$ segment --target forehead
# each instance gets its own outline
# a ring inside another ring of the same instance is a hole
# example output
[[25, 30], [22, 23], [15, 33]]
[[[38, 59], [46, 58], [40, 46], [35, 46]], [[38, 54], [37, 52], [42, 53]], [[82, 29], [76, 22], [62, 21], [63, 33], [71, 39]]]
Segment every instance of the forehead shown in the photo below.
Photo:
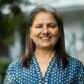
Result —
[[35, 20], [37, 17], [41, 18], [41, 16], [46, 17], [44, 16], [49, 17], [50, 16], [54, 18], [53, 14], [49, 12], [45, 12], [43, 11], [41, 12], [40, 12], [35, 15]]
[[56, 20], [53, 15], [52, 13], [48, 12], [41, 12], [37, 13], [34, 19], [34, 23], [36, 20], [38, 22], [45, 21], [49, 22], [50, 21], [56, 22]]

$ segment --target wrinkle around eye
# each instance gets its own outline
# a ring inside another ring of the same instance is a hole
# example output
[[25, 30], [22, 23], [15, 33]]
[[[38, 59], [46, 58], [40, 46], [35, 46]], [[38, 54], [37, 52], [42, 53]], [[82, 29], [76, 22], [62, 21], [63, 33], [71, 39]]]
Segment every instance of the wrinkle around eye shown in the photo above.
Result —
[[35, 26], [35, 28], [42, 28], [44, 26]]
[[37, 24], [39, 25], [35, 25], [35, 28], [42, 28], [43, 27], [42, 24]]
[[35, 28], [42, 28], [42, 26], [38, 26]]
[[57, 25], [52, 23], [48, 24], [47, 26], [52, 28], [56, 28]]

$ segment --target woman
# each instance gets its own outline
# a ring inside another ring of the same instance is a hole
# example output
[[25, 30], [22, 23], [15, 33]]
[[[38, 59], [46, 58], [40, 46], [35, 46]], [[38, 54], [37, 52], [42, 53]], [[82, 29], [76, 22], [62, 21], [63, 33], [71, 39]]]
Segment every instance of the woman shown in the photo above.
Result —
[[40, 5], [31, 11], [31, 12], [28, 18], [27, 28], [26, 39], [26, 50], [25, 55], [23, 58], [16, 61], [9, 65], [5, 79], [4, 84], [83, 84], [84, 82], [84, 67], [82, 63], [76, 59], [72, 58], [68, 56], [65, 50], [64, 37], [64, 33], [62, 21], [60, 16], [54, 8], [48, 5]]

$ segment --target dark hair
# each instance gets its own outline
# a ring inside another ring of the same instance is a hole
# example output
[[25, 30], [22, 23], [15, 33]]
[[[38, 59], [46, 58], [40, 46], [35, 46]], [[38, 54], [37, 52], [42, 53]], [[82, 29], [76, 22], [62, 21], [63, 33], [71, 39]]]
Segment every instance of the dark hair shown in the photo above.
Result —
[[[30, 63], [31, 60], [35, 50], [35, 45], [33, 41], [31, 40], [30, 35], [30, 29], [32, 26], [35, 16], [40, 12], [49, 12], [53, 15], [57, 22], [59, 29], [60, 33], [60, 37], [58, 41], [55, 46], [56, 53], [58, 57], [62, 60], [63, 68], [66, 68], [68, 64], [67, 56], [68, 56], [65, 50], [64, 34], [63, 25], [61, 17], [58, 13], [55, 8], [54, 8], [49, 5], [40, 5], [38, 6], [32, 10], [28, 17], [27, 27], [26, 38], [26, 45], [25, 56], [23, 58], [23, 66], [27, 68], [29, 67]], [[58, 64], [59, 66], [59, 63]]]

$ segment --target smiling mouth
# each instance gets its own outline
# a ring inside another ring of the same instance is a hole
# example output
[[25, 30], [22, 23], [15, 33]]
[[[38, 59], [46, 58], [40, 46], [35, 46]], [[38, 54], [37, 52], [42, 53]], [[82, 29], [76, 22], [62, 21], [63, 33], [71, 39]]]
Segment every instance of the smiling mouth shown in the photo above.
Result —
[[40, 39], [44, 40], [48, 40], [52, 37], [47, 36], [45, 37], [40, 37]]

